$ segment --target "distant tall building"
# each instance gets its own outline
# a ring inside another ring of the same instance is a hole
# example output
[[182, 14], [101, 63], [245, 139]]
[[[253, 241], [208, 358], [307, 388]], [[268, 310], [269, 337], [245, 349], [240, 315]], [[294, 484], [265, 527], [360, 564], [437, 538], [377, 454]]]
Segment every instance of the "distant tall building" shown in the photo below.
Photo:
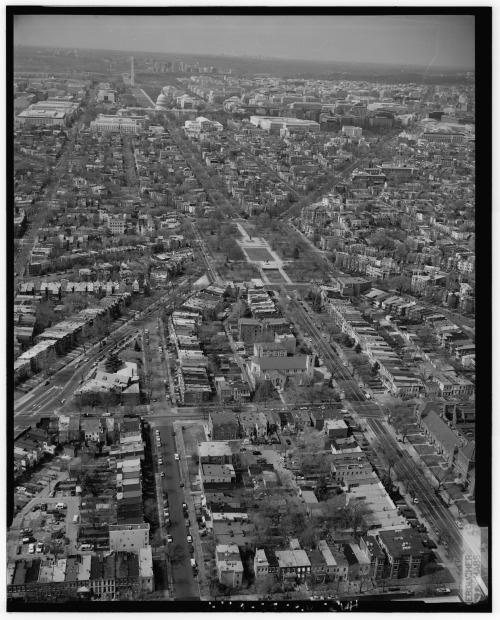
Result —
[[135, 86], [135, 82], [134, 65], [134, 57], [131, 57], [131, 71], [130, 80], [131, 86]]

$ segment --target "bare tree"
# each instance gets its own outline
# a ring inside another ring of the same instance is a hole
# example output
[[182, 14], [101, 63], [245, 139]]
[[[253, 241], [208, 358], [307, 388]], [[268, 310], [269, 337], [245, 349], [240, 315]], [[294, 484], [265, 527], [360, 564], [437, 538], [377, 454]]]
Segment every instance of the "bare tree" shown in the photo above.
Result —
[[113, 502], [111, 501], [108, 503], [104, 502], [97, 497], [91, 496], [87, 496], [85, 499], [85, 508], [82, 512], [82, 520], [90, 524], [95, 529], [107, 524], [111, 524], [115, 522], [115, 514], [113, 508]]
[[447, 468], [449, 469], [444, 470], [441, 474], [436, 476], [438, 483], [436, 490], [438, 494], [443, 487], [445, 483], [451, 479], [454, 475], [454, 471], [452, 467]]
[[50, 377], [54, 374], [55, 366], [57, 359], [57, 355], [55, 351], [51, 347], [47, 352], [45, 356], [43, 371], [43, 375], [46, 377]]
[[402, 436], [403, 444], [411, 428], [414, 423], [414, 414], [413, 410], [401, 404], [391, 409], [391, 422], [395, 428]]

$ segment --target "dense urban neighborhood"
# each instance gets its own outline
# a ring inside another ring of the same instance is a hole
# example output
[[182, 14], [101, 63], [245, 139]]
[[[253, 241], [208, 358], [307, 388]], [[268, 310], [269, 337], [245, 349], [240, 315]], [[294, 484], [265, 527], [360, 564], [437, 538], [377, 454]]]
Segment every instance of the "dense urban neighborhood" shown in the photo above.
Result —
[[488, 597], [488, 538], [476, 524], [475, 291], [475, 72], [429, 73], [424, 82], [404, 70], [363, 75], [255, 59], [20, 47], [15, 50], [13, 101], [12, 277], [14, 284], [12, 377], [14, 436], [9, 460], [14, 482], [7, 539], [7, 599], [13, 603], [65, 603], [73, 601], [315, 601], [330, 605], [367, 598], [463, 601], [464, 556], [479, 553], [474, 578], [474, 603]]

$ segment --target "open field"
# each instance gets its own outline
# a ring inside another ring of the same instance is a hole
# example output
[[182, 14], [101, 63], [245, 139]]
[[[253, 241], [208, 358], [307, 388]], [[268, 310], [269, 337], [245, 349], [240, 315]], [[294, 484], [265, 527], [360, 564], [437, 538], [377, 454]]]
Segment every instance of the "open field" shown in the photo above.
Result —
[[195, 476], [198, 472], [198, 467], [192, 455], [197, 454], [197, 444], [206, 440], [203, 424], [188, 424], [182, 432], [186, 453], [190, 476]]
[[279, 270], [275, 269], [265, 269], [264, 272], [266, 276], [271, 283], [277, 283], [281, 284], [286, 282]]
[[272, 256], [267, 249], [263, 248], [254, 248], [243, 246], [244, 251], [248, 256], [250, 260], [255, 261], [272, 261], [274, 260]]

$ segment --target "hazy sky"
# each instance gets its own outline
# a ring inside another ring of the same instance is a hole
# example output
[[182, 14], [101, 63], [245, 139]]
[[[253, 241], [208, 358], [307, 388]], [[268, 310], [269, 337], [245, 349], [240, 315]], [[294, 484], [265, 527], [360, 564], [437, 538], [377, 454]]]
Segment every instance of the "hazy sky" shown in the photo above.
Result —
[[66, 15], [16, 16], [14, 24], [14, 40], [16, 44], [63, 47], [109, 49], [134, 51], [265, 56], [293, 59], [393, 63], [441, 67], [474, 68], [474, 17], [454, 15], [339, 16], [235, 15], [196, 15], [194, 6], [192, 15], [154, 16], [106, 15], [86, 16]]

